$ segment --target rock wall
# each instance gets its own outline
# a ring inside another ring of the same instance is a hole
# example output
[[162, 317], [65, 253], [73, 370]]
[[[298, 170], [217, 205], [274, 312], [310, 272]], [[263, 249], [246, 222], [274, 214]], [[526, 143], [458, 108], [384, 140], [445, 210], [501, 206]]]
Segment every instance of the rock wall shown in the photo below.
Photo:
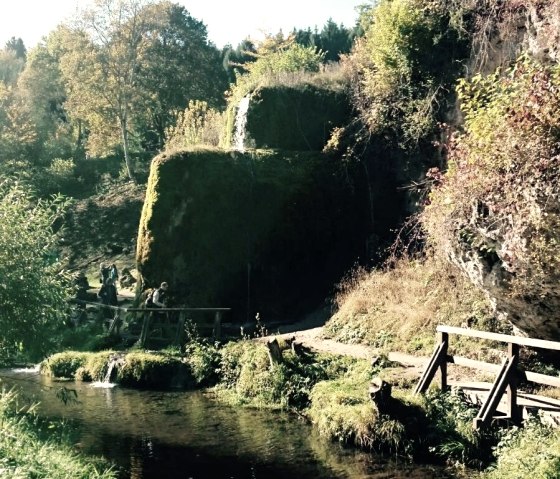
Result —
[[279, 86], [273, 87], [261, 87], [252, 94], [248, 112], [246, 130], [255, 148], [276, 148], [295, 151], [321, 151], [329, 139], [333, 128], [345, 125], [349, 121], [351, 109], [348, 97], [343, 91], [320, 88], [308, 84], [304, 84], [296, 87]]
[[[476, 227], [486, 213], [474, 204], [469, 226], [475, 229], [486, 249], [476, 249], [466, 242], [456, 241], [447, 245], [446, 252], [450, 260], [461, 268], [471, 280], [486, 292], [494, 304], [498, 316], [508, 320], [523, 334], [545, 339], [560, 340], [560, 274], [552, 273], [538, 281], [526, 281], [524, 294], [513, 291], [512, 285], [515, 281], [518, 265], [508, 246], [512, 241], [512, 230]], [[517, 2], [517, 6], [503, 2], [501, 7], [496, 7], [499, 15], [485, 19], [486, 31], [476, 34], [468, 74], [493, 72], [497, 67], [507, 66], [522, 54], [526, 54], [545, 63], [557, 63], [560, 59], [560, 2], [525, 1]], [[526, 201], [534, 203], [534, 214], [555, 217], [559, 216], [558, 187], [553, 187], [555, 193], [545, 197], [531, 196], [532, 178], [523, 178], [527, 185]], [[526, 249], [530, 249], [538, 232], [514, 239]], [[513, 218], [517, 223], [522, 223], [524, 218]], [[460, 115], [456, 115], [457, 122], [461, 121]], [[549, 238], [551, 242], [558, 238]]]
[[366, 191], [360, 174], [338, 160], [319, 153], [283, 153], [260, 150], [244, 154], [222, 151], [199, 150], [160, 155], [153, 160], [138, 236], [137, 261], [144, 288], [156, 286], [162, 281], [169, 281], [175, 303], [195, 307], [232, 307], [235, 321], [252, 320], [258, 311], [265, 322], [275, 319], [293, 319], [298, 313], [317, 306], [358, 258], [363, 257], [369, 230]]

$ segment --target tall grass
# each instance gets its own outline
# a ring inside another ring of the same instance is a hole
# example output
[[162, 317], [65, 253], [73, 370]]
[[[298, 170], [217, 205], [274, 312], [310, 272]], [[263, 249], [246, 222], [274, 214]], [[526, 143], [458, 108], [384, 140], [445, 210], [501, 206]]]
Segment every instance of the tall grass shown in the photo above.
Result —
[[365, 343], [376, 347], [411, 352], [431, 352], [435, 335], [435, 329], [438, 324], [445, 324], [459, 326], [464, 323], [480, 329], [492, 329], [494, 320], [490, 303], [484, 294], [451, 265], [441, 260], [429, 256], [423, 260], [400, 259], [390, 268], [368, 271], [361, 269], [356, 270], [341, 283], [336, 299], [337, 311], [325, 327], [326, 334], [336, 340], [351, 343]]
[[87, 457], [77, 452], [64, 442], [60, 436], [52, 433], [47, 436], [46, 431], [52, 431], [57, 429], [57, 425], [53, 423], [42, 425], [33, 412], [33, 408], [21, 409], [18, 405], [18, 397], [13, 391], [7, 392], [3, 390], [0, 394], [0, 477], [7, 479], [21, 479], [25, 478], [42, 479], [112, 479], [117, 477], [117, 473], [104, 461], [98, 458]]

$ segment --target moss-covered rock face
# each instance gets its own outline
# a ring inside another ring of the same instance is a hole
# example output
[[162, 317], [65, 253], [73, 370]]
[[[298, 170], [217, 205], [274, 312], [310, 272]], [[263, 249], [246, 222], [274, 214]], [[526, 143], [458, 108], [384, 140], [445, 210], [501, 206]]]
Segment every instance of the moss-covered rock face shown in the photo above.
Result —
[[137, 256], [138, 265], [145, 287], [154, 287], [164, 280], [170, 283], [175, 304], [185, 304], [192, 307], [232, 307], [235, 320], [252, 319], [258, 311], [264, 321], [281, 318], [291, 319], [304, 308], [315, 306], [331, 292], [331, 288], [364, 252], [369, 227], [366, 192], [362, 179], [350, 166], [318, 153], [295, 153], [285, 154], [261, 150], [246, 154], [208, 150], [198, 150], [159, 155], [153, 161], [139, 232]]
[[321, 151], [326, 144], [334, 127], [340, 127], [348, 122], [350, 113], [350, 105], [348, 97], [344, 92], [326, 89], [307, 84], [303, 84], [296, 87], [278, 86], [260, 88], [252, 94], [247, 117], [246, 133], [257, 148], [280, 148], [286, 150], [311, 151]]

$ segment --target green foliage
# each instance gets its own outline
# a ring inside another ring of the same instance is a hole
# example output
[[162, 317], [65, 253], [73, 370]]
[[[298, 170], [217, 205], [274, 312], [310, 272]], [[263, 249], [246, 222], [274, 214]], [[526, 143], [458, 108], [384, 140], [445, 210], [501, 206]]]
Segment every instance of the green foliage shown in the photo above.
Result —
[[367, 393], [368, 386], [371, 379], [371, 369], [365, 361], [336, 379], [319, 382], [313, 387], [310, 395], [311, 405], [308, 413], [310, 418], [318, 429], [321, 435], [346, 443], [354, 443], [360, 447], [371, 448], [378, 444], [376, 430], [379, 425], [379, 414], [369, 399]]
[[301, 72], [318, 72], [324, 57], [324, 53], [318, 52], [314, 46], [305, 47], [296, 43], [282, 40], [277, 43], [273, 41], [273, 37], [269, 37], [268, 42], [264, 42], [257, 50], [256, 56], [258, 60], [243, 65], [247, 72], [239, 75], [235, 85], [232, 89], [229, 102], [231, 107], [236, 106], [245, 95], [281, 76]]
[[557, 282], [560, 263], [558, 252], [558, 233], [560, 226], [559, 152], [560, 126], [560, 68], [556, 66], [542, 66], [526, 59], [521, 59], [502, 76], [498, 73], [486, 77], [476, 76], [469, 82], [461, 81], [458, 88], [465, 117], [465, 131], [455, 135], [450, 145], [448, 170], [442, 178], [435, 173], [435, 185], [423, 217], [423, 223], [438, 251], [463, 250], [491, 266], [497, 262], [510, 278], [510, 292], [517, 296], [538, 296], [546, 299], [549, 284]]
[[103, 460], [98, 458], [86, 457], [78, 453], [64, 438], [64, 429], [59, 422], [41, 423], [35, 415], [33, 406], [22, 407], [21, 401], [14, 392], [1, 392], [0, 394], [0, 470], [3, 478], [10, 479], [30, 478], [39, 479], [116, 479], [117, 473]]
[[54, 194], [68, 191], [77, 181], [75, 174], [75, 164], [73, 159], [68, 159], [54, 158], [49, 166], [44, 171], [36, 172], [36, 175], [33, 181], [38, 191], [42, 196], [46, 196], [50, 194]]
[[520, 479], [530, 477], [536, 479], [552, 479], [558, 477], [560, 473], [560, 435], [557, 428], [542, 424], [538, 419], [533, 418], [525, 422], [523, 428], [513, 427], [506, 431], [494, 451], [497, 457], [496, 465], [482, 477], [490, 479]]
[[365, 123], [372, 132], [390, 134], [401, 147], [414, 148], [419, 140], [429, 138], [434, 131], [443, 108], [450, 84], [458, 72], [456, 61], [466, 58], [466, 43], [452, 24], [451, 17], [457, 13], [449, 9], [446, 1], [425, 2], [418, 0], [382, 0], [374, 8], [363, 15], [362, 19], [367, 25], [364, 37], [357, 41], [353, 52], [349, 59], [349, 66], [356, 76], [353, 85], [355, 102]]
[[17, 349], [36, 357], [48, 351], [52, 346], [51, 341], [53, 331], [62, 325], [70, 292], [67, 279], [61, 272], [57, 250], [58, 235], [53, 230], [54, 223], [60, 219], [66, 205], [65, 201], [59, 196], [49, 201], [35, 201], [27, 190], [12, 182], [6, 180], [0, 184], [0, 303], [2, 307], [0, 311], [0, 348]]
[[68, 351], [67, 352], [57, 353], [52, 355], [41, 363], [41, 373], [57, 378], [74, 378], [75, 375], [79, 368], [84, 366], [90, 355], [87, 353]]
[[126, 386], [149, 387], [156, 388], [173, 386], [176, 380], [178, 385], [183, 385], [191, 380], [190, 372], [184, 363], [179, 359], [171, 356], [141, 352], [130, 352], [124, 356], [124, 360], [117, 372], [117, 382]]
[[[440, 457], [450, 464], [479, 465], [481, 455], [485, 460], [489, 459], [484, 450], [484, 437], [473, 428], [473, 420], [476, 416], [478, 409], [464, 397], [460, 390], [447, 393], [438, 392], [429, 394], [424, 405], [426, 409], [426, 415], [430, 425], [423, 439], [431, 452]], [[489, 450], [488, 443], [485, 451]]]
[[185, 110], [177, 115], [177, 119], [175, 125], [168, 127], [165, 132], [165, 149], [169, 150], [202, 145], [209, 146], [219, 146], [220, 141], [222, 134], [224, 115], [214, 109], [210, 108], [207, 102], [196, 100], [191, 100]]
[[267, 348], [261, 343], [246, 340], [227, 344], [220, 350], [221, 358], [219, 373], [220, 379], [216, 390], [230, 402], [237, 404], [245, 404], [255, 407], [278, 408], [306, 408], [310, 403], [310, 396], [313, 386], [319, 381], [344, 374], [356, 364], [354, 359], [336, 357], [327, 355], [302, 357], [294, 355], [291, 351], [283, 351], [283, 363], [271, 366]]
[[189, 365], [191, 373], [197, 385], [202, 386], [212, 385], [217, 381], [220, 364], [221, 355], [217, 348], [213, 345], [208, 344], [200, 341], [194, 341], [186, 345], [184, 354], [186, 363]]

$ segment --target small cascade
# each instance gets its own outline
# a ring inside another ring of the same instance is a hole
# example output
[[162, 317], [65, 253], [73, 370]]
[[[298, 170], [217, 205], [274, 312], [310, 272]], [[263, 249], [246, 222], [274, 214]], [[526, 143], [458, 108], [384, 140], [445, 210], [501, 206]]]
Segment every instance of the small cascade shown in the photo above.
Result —
[[235, 149], [241, 152], [245, 152], [246, 136], [246, 131], [247, 117], [250, 101], [250, 95], [246, 95], [248, 96], [243, 97], [238, 106], [238, 107], [235, 119], [235, 124], [234, 139], [233, 143]]
[[26, 367], [12, 368], [11, 371], [17, 374], [38, 374], [40, 371], [40, 364], [37, 364], [31, 367]]
[[113, 374], [117, 367], [124, 365], [124, 357], [120, 356], [112, 356], [109, 360], [107, 367], [107, 371], [104, 377], [103, 381], [96, 381], [91, 384], [92, 387], [103, 388], [112, 388], [116, 386], [116, 383], [111, 382]]

